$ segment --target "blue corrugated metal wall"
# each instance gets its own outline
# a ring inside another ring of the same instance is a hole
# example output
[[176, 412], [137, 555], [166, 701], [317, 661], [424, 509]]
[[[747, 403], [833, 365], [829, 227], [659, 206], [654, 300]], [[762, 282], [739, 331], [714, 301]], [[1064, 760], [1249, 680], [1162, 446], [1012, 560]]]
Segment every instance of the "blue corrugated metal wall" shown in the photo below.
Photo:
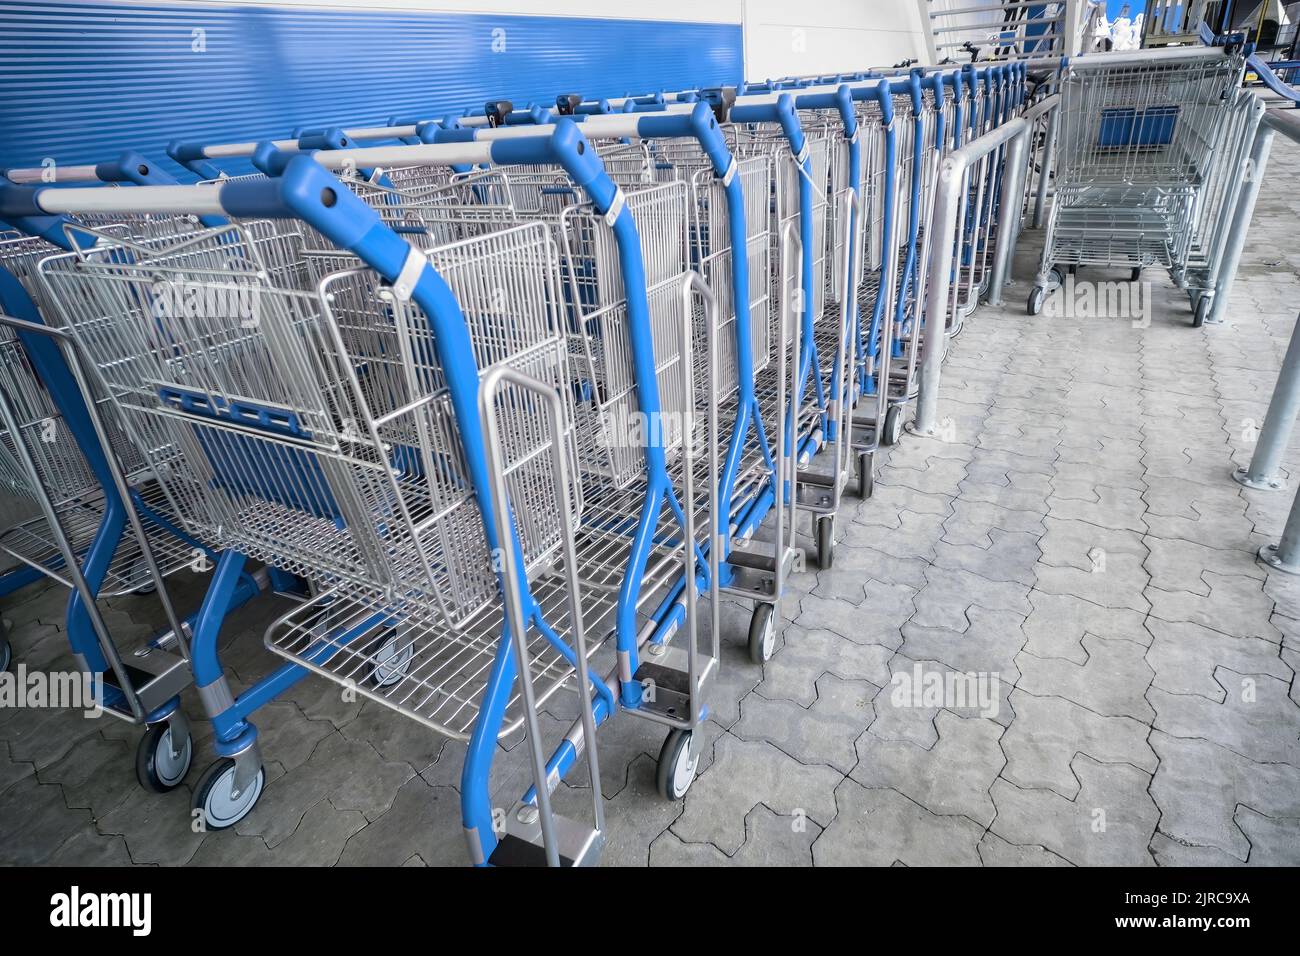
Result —
[[204, 5], [200, 3], [34, 2], [0, 0], [0, 166], [34, 165], [47, 156], [64, 163], [98, 162], [131, 148], [158, 158], [169, 139], [180, 138], [217, 142], [287, 136], [293, 126], [374, 125], [395, 114], [434, 116], [471, 105], [481, 110], [485, 95], [546, 103], [558, 92], [576, 91], [593, 96], [739, 82], [743, 74], [740, 25], [622, 20]]

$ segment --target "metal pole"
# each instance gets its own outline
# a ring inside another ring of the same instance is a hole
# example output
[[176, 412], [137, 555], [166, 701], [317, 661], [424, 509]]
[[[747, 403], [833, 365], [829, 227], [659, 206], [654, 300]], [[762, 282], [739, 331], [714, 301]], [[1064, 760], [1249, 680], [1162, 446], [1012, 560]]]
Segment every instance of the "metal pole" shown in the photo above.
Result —
[[1045, 143], [1043, 148], [1032, 223], [1034, 229], [1041, 229], [1043, 225], [1043, 219], [1048, 185], [1052, 171], [1059, 118], [1059, 110], [1053, 110], [1048, 120]]
[[932, 436], [936, 430], [939, 379], [946, 339], [946, 323], [940, 312], [947, 302], [952, 270], [957, 214], [967, 158], [959, 156], [960, 149], [944, 159], [940, 171], [932, 227], [939, 232], [937, 243], [932, 247], [934, 258], [929, 275], [927, 301], [936, 305], [936, 314], [928, 316], [924, 328], [924, 343], [921, 375], [914, 421], [908, 424], [907, 429], [916, 434]]
[[1011, 140], [1005, 161], [1007, 173], [1004, 177], [1000, 206], [1003, 219], [1002, 232], [995, 250], [993, 267], [988, 288], [988, 304], [997, 306], [1001, 304], [1003, 287], [1007, 281], [1010, 268], [1010, 259], [1019, 235], [1021, 218], [1021, 203], [1026, 169], [1025, 164], [1026, 145], [1032, 128], [1032, 124], [1027, 124], [1022, 131]]
[[1275, 545], [1266, 545], [1260, 548], [1258, 555], [1259, 559], [1274, 569], [1289, 574], [1300, 575], [1300, 496], [1296, 497], [1291, 509], [1279, 543]]
[[1222, 322], [1242, 254], [1275, 135], [1275, 130], [1267, 123], [1267, 116], [1257, 129], [1250, 153], [1248, 171], [1236, 206], [1226, 242], [1212, 305], [1206, 321], [1212, 323]]
[[1287, 486], [1281, 474], [1281, 459], [1289, 443], [1290, 435], [1300, 408], [1300, 324], [1297, 324], [1290, 340], [1249, 468], [1235, 468], [1233, 476], [1241, 485], [1258, 490], [1281, 490]]

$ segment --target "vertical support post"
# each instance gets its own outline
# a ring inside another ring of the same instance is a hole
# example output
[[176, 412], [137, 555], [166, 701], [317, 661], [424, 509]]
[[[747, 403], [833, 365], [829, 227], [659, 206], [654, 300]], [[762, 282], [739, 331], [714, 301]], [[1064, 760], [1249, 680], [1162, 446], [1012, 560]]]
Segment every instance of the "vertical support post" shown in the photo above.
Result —
[[946, 342], [946, 323], [942, 312], [946, 308], [952, 276], [957, 214], [965, 167], [965, 163], [951, 155], [943, 160], [940, 170], [931, 229], [937, 233], [929, 275], [926, 299], [935, 313], [925, 316], [921, 377], [914, 420], [907, 427], [910, 432], [931, 437], [936, 431], [939, 380]]
[[1257, 128], [1248, 162], [1248, 168], [1234, 212], [1218, 273], [1218, 278], [1207, 322], [1216, 323], [1222, 321], [1232, 289], [1259, 193], [1266, 170], [1275, 131], [1268, 123], [1267, 115]]
[[989, 305], [1000, 305], [1002, 300], [1002, 288], [1007, 281], [1010, 269], [1010, 259], [1019, 235], [1024, 184], [1026, 168], [1025, 163], [1026, 146], [1033, 124], [1025, 124], [1024, 128], [1011, 139], [1006, 155], [1000, 203], [1003, 219], [1000, 229], [987, 293]]
[[1234, 479], [1244, 486], [1258, 490], [1281, 490], [1287, 486], [1281, 474], [1281, 460], [1286, 450], [1297, 415], [1300, 410], [1300, 323], [1293, 332], [1273, 393], [1249, 468], [1238, 468], [1233, 473]]
[[1053, 165], [1059, 118], [1059, 109], [1050, 111], [1040, 167], [1032, 223], [1034, 229], [1042, 229], [1047, 191]]

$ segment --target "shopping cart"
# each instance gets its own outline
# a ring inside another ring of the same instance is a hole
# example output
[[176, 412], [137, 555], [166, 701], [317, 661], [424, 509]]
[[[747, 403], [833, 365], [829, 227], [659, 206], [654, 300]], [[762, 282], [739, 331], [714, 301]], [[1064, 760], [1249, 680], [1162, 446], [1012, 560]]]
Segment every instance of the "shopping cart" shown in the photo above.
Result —
[[[44, 575], [70, 589], [67, 622], [69, 642], [83, 670], [104, 684], [104, 708], [110, 714], [147, 727], [137, 746], [136, 771], [142, 787], [163, 793], [179, 785], [187, 772], [192, 750], [189, 731], [176, 694], [190, 682], [185, 639], [193, 620], [179, 620], [166, 593], [159, 595], [171, 626], [134, 652], [125, 667], [94, 603], [97, 599], [130, 593], [152, 593], [156, 588], [155, 567], [163, 577], [210, 568], [218, 555], [180, 528], [157, 477], [101, 392], [83, 389], [68, 345], [58, 335], [63, 320], [37, 273], [41, 260], [95, 239], [88, 229], [63, 217], [14, 217], [23, 228], [47, 237], [21, 236], [0, 242], [0, 299], [9, 315], [0, 337], [6, 360], [0, 373], [19, 431], [5, 430], [4, 440], [13, 458], [22, 444], [29, 460], [21, 493], [50, 507], [0, 534], [0, 547], [24, 569], [6, 576], [10, 580]], [[5, 171], [9, 182], [100, 183], [104, 190], [171, 183], [171, 178], [137, 154], [126, 153], [116, 161], [89, 166], [53, 166]], [[119, 238], [145, 230], [180, 234], [201, 225], [196, 219], [161, 213], [149, 216], [86, 217]], [[267, 585], [267, 579], [249, 576], [241, 580], [230, 600], [237, 607]]]
[[[481, 564], [467, 548], [468, 539], [456, 535], [456, 547], [446, 554], [439, 553], [441, 578], [437, 579], [425, 567], [412, 576], [410, 563], [396, 566], [389, 563], [367, 564], [360, 571], [382, 570], [384, 575], [362, 575], [373, 580], [369, 592], [358, 590], [356, 559], [343, 561], [353, 553], [319, 546], [309, 556], [301, 553], [310, 542], [305, 525], [323, 537], [344, 535], [349, 540], [367, 543], [363, 553], [372, 558], [387, 553], [384, 542], [396, 536], [402, 540], [422, 540], [425, 528], [415, 531], [400, 515], [401, 487], [392, 490], [388, 466], [375, 470], [375, 456], [386, 454], [376, 430], [396, 428], [402, 417], [432, 415], [421, 410], [434, 398], [393, 408], [392, 419], [371, 415], [369, 454], [364, 463], [371, 478], [390, 487], [386, 496], [345, 493], [347, 476], [357, 477], [362, 461], [350, 459], [341, 449], [364, 446], [341, 421], [365, 422], [362, 407], [337, 409], [300, 401], [294, 415], [287, 412], [288, 399], [308, 397], [303, 393], [288, 395], [274, 392], [292, 387], [293, 382], [275, 378], [259, 382], [280, 401], [262, 400], [262, 412], [270, 405], [283, 411], [267, 421], [225, 398], [209, 403], [184, 382], [170, 382], [176, 394], [139, 387], [144, 378], [137, 374], [118, 384], [125, 394], [134, 387], [133, 400], [147, 403], [173, 426], [184, 423], [175, 436], [177, 443], [190, 445], [183, 461], [207, 462], [207, 482], [188, 483], [189, 493], [183, 513], [197, 524], [204, 518], [204, 509], [238, 490], [240, 498], [257, 497], [265, 511], [294, 507], [298, 519], [292, 528], [281, 521], [278, 533], [299, 532], [288, 549], [260, 526], [258, 535], [239, 530], [241, 514], [222, 511], [228, 533], [260, 548], [269, 558], [309, 564], [339, 580], [339, 584], [279, 622], [268, 635], [268, 643], [296, 662], [289, 667], [331, 671], [337, 679], [366, 667], [392, 677], [391, 687], [401, 689], [384, 693], [372, 688], [366, 692], [423, 719], [454, 736], [470, 737], [470, 753], [466, 766], [464, 797], [467, 830], [476, 861], [489, 859], [497, 845], [485, 783], [497, 735], [520, 720], [505, 720], [508, 708], [517, 718], [519, 706], [510, 704], [515, 665], [506, 640], [492, 638], [492, 599], [483, 583], [496, 581], [489, 560], [496, 535], [485, 527], [486, 547], [478, 549]], [[235, 182], [206, 187], [194, 194], [196, 204], [224, 209], [224, 200], [245, 211], [257, 207], [250, 196], [293, 204], [315, 229], [379, 267], [392, 284], [392, 296], [399, 302], [411, 293], [436, 330], [431, 345], [427, 337], [407, 349], [412, 358], [426, 356], [430, 349], [441, 354], [463, 342], [463, 360], [474, 354], [491, 359], [493, 340], [485, 334], [475, 346], [445, 313], [454, 308], [455, 298], [419, 257], [390, 231], [365, 225], [365, 218], [376, 215], [318, 167], [302, 157], [290, 162], [282, 179], [266, 182]], [[637, 374], [638, 399], [642, 411], [653, 412], [658, 390], [655, 375], [645, 281], [639, 259], [640, 242], [626, 199], [599, 170], [598, 160], [572, 125], [567, 125], [544, 138], [407, 149], [439, 151], [422, 153], [422, 160], [452, 161], [471, 156], [474, 162], [539, 163], [563, 158], [575, 182], [581, 182], [606, 215], [613, 208], [612, 226], [620, 253], [620, 271], [627, 293], [628, 332], [635, 350], [645, 348], [646, 353], [633, 356]], [[444, 518], [428, 526], [427, 531], [446, 532], [453, 515], [460, 521], [486, 484], [486, 466], [482, 453], [483, 447], [473, 408], [478, 376], [474, 360], [440, 364], [441, 375], [412, 373], [395, 377], [426, 387], [445, 384], [439, 404], [447, 414], [453, 414], [473, 494], [463, 480], [442, 489], [455, 500], [434, 512]], [[693, 502], [682, 503], [666, 480], [668, 452], [653, 444], [646, 448], [648, 490], [640, 525], [654, 530], [659, 502], [667, 500], [678, 515], [693, 513]], [[245, 473], [238, 471], [222, 442], [235, 439], [280, 447], [290, 443], [301, 456], [273, 457], [269, 460], [292, 467], [292, 481], [277, 482], [274, 469]], [[543, 674], [553, 693], [572, 671], [572, 650], [566, 655], [557, 650], [556, 630], [540, 625], [546, 600], [531, 605], [542, 632], [529, 639], [537, 654], [534, 672]], [[337, 641], [321, 652], [314, 636], [331, 628], [316, 628], [322, 616], [336, 623], [348, 612], [344, 604], [367, 607], [380, 616], [361, 631], [347, 632], [347, 654]], [[307, 306], [293, 289], [264, 289], [260, 298], [278, 303], [279, 312], [268, 311], [265, 318], [279, 313], [283, 318], [260, 323], [283, 334], [288, 312], [305, 319]], [[447, 448], [427, 448], [421, 443], [419, 455], [410, 455], [409, 476], [422, 486], [450, 461]], [[693, 771], [692, 734], [674, 725], [674, 748], [672, 761], [668, 781], [680, 787], [675, 771]], [[223, 774], [221, 791], [230, 801], [258, 787], [260, 768], [252, 767], [241, 778], [238, 764]], [[201, 626], [193, 644], [197, 679], [201, 687], [220, 675], [214, 648], [203, 648], [204, 634]], [[548, 777], [558, 775], [577, 758], [581, 737], [564, 744], [553, 759]], [[415, 620], [409, 632], [399, 627], [399, 636], [384, 636], [380, 647], [366, 650], [385, 620]], [[671, 548], [688, 568], [699, 563], [697, 550], [681, 542], [658, 542], [658, 549]], [[583, 588], [599, 610], [614, 611], [612, 593], [595, 583]], [[694, 694], [717, 662], [715, 656], [691, 677], [692, 683], [678, 699], [680, 704]], [[598, 720], [611, 715], [614, 703], [612, 692], [598, 689], [596, 711]], [[377, 332], [373, 308], [351, 327], [360, 338]], [[382, 360], [391, 364], [396, 353], [391, 344], [380, 356], [374, 355], [365, 367], [378, 379]], [[538, 556], [527, 549], [531, 537], [524, 532], [520, 567], [535, 566]], [[227, 254], [238, 237], [232, 235], [204, 240]], [[518, 307], [541, 308], [547, 298], [525, 294]], [[77, 195], [57, 196], [37, 195], [51, 205], [76, 201]], [[528, 227], [540, 242], [550, 242], [550, 232], [543, 225]], [[639, 576], [628, 573], [619, 589], [635, 592]], [[374, 522], [373, 513], [356, 507], [383, 504], [383, 521]], [[566, 587], [558, 586], [550, 595], [551, 609], [565, 597]], [[381, 291], [353, 276], [337, 281], [358, 283], [372, 295]], [[396, 401], [400, 397], [383, 388], [380, 395], [367, 395], [373, 400]], [[312, 362], [302, 367], [311, 369], [325, 351], [313, 340]], [[472, 623], [487, 624], [487, 633], [473, 640]], [[358, 301], [334, 289], [333, 304]], [[268, 438], [258, 432], [269, 427], [293, 432], [292, 437], [275, 432]], [[616, 616], [634, 621], [639, 595], [633, 594], [631, 613]], [[594, 537], [609, 536], [613, 529], [597, 525], [591, 533]], [[327, 316], [341, 307], [313, 306], [313, 312]], [[236, 390], [225, 387], [208, 389], [207, 394], [230, 395]], [[210, 482], [220, 476], [223, 495], [215, 495]], [[533, 507], [516, 512], [529, 515], [553, 513]], [[353, 378], [348, 383], [354, 393], [363, 388], [361, 379]], [[344, 335], [341, 327], [333, 342], [336, 352]], [[541, 256], [528, 256], [521, 264], [545, 261]], [[212, 444], [205, 444], [197, 436], [212, 432]], [[220, 721], [215, 721], [222, 741], [228, 736]], [[431, 673], [437, 675], [436, 686], [423, 682]], [[474, 610], [475, 596], [485, 597], [480, 609]], [[583, 493], [584, 509], [592, 508], [591, 498]], [[448, 587], [430, 587], [435, 580], [446, 580]], [[688, 369], [691, 362], [676, 362], [677, 370]], [[468, 275], [463, 290], [476, 288]], [[660, 697], [669, 696], [669, 685], [663, 685]], [[168, 379], [176, 379], [176, 369], [167, 369]], [[637, 709], [652, 713], [638, 698]], [[491, 308], [480, 319], [488, 322], [493, 314]], [[694, 633], [692, 620], [682, 630]], [[292, 311], [285, 306], [289, 301], [299, 303]], [[239, 383], [246, 387], [254, 384], [247, 378]], [[215, 436], [233, 429], [237, 435]], [[302, 514], [314, 515], [315, 521], [304, 520]], [[536, 603], [539, 595], [525, 589]], [[395, 307], [387, 303], [379, 315]], [[554, 779], [543, 782], [544, 787], [554, 786]], [[461, 580], [460, 570], [471, 571]], [[259, 336], [242, 335], [241, 341]], [[447, 640], [461, 634], [461, 641]], [[635, 686], [644, 694], [643, 683]], [[68, 270], [69, 281], [76, 271]], [[644, 550], [656, 547], [652, 541]]]
[[1206, 201], [1226, 191], [1215, 188], [1235, 152], [1219, 133], [1225, 125], [1240, 129], [1233, 112], [1243, 108], [1238, 94], [1245, 61], [1240, 42], [1205, 48], [1172, 47], [1129, 54], [1096, 54], [1073, 61], [1062, 82], [1055, 190], [1041, 264], [1028, 303], [1029, 314], [1041, 313], [1048, 290], [1062, 286], [1064, 269], [1095, 265], [1128, 267], [1134, 282], [1145, 267], [1164, 266], [1192, 296], [1195, 326], [1202, 325], [1211, 305], [1213, 288], [1188, 267]]

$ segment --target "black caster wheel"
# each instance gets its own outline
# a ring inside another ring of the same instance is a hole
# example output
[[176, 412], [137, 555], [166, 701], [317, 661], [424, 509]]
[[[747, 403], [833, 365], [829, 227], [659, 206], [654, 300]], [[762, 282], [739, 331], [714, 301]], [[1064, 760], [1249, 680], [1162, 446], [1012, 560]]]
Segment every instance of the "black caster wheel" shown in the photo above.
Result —
[[1192, 325], [1195, 329], [1203, 327], [1212, 306], [1212, 299], [1204, 294], [1198, 297], [1194, 307]]
[[12, 648], [7, 638], [0, 637], [0, 671], [8, 671], [12, 662]]
[[874, 473], [873, 462], [874, 456], [868, 452], [861, 452], [858, 456], [857, 470], [858, 474], [858, 497], [864, 501], [872, 496], [874, 489]]
[[1136, 266], [1131, 269], [1130, 282], [1139, 282], [1142, 272], [1142, 266]]
[[414, 654], [413, 645], [408, 641], [403, 643], [395, 630], [387, 637], [380, 640], [370, 653], [371, 667], [367, 677], [368, 682], [379, 688], [390, 687], [405, 678]]
[[168, 721], [149, 725], [137, 748], [136, 763], [137, 778], [143, 788], [154, 793], [167, 793], [181, 784], [190, 769], [193, 752], [192, 737], [187, 733], [179, 748], [173, 748], [172, 726]]
[[822, 569], [830, 569], [833, 563], [834, 543], [834, 517], [830, 514], [817, 519], [816, 531], [817, 553], [818, 566]]
[[252, 811], [265, 785], [265, 769], [260, 767], [251, 783], [238, 794], [232, 793], [235, 776], [235, 759], [222, 757], [207, 769], [196, 787], [192, 805], [200, 817], [206, 830], [221, 830], [235, 825]]
[[763, 664], [772, 658], [775, 647], [775, 620], [774, 605], [766, 603], [760, 603], [755, 606], [750, 622], [747, 646], [750, 660], [756, 664]]
[[897, 443], [901, 437], [903, 426], [903, 406], [895, 404], [890, 406], [886, 412], [881, 435], [881, 443], [887, 446], [891, 446]]
[[686, 794], [695, 778], [698, 764], [698, 756], [691, 756], [690, 747], [693, 732], [680, 729], [672, 729], [668, 734], [659, 753], [656, 781], [657, 788], [661, 795], [671, 801], [681, 800]]
[[1027, 313], [1032, 316], [1037, 316], [1042, 312], [1046, 291], [1042, 286], [1035, 286], [1030, 293], [1027, 304]]
[[128, 582], [131, 589], [129, 593], [139, 596], [146, 596], [156, 592], [156, 585], [149, 571], [148, 566], [143, 557], [135, 559], [128, 574]]

